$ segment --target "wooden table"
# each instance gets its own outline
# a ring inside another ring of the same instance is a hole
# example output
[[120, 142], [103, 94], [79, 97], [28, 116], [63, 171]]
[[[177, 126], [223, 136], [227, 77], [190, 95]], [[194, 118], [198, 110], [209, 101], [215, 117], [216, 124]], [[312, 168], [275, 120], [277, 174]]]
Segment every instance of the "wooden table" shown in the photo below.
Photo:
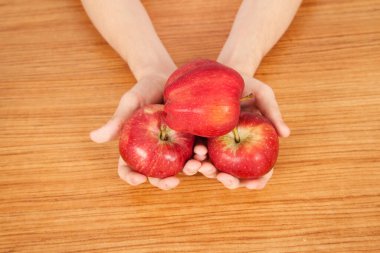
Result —
[[[256, 76], [273, 87], [285, 118], [292, 129], [291, 138], [281, 140], [281, 151], [274, 176], [264, 191], [227, 190], [218, 182], [199, 175], [191, 177], [181, 176], [182, 184], [176, 189], [168, 192], [160, 191], [147, 184], [137, 187], [128, 186], [118, 178], [116, 170], [118, 153], [117, 142], [101, 145], [90, 142], [88, 132], [99, 126], [109, 118], [123, 93], [131, 87], [135, 81], [127, 66], [105, 42], [91, 24], [78, 1], [21, 0], [13, 1], [0, 0], [0, 7], [0, 233], [0, 252], [261, 252], [380, 252], [380, 1], [305, 1], [287, 33], [265, 59]], [[215, 59], [226, 38], [240, 1], [144, 1], [159, 34], [172, 56], [179, 65], [198, 57]]]

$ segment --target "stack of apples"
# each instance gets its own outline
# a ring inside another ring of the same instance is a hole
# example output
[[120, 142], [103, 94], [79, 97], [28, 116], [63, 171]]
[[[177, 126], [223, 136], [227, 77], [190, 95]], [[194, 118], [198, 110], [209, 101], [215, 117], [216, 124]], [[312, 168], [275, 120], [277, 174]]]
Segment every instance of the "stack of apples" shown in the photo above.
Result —
[[242, 179], [254, 179], [263, 176], [273, 167], [277, 159], [279, 147], [278, 135], [271, 122], [259, 113], [241, 112], [240, 101], [244, 87], [244, 82], [239, 73], [232, 69], [214, 61], [206, 60], [196, 60], [185, 65], [175, 71], [167, 81], [164, 93], [164, 105], [155, 104], [142, 107], [125, 123], [122, 129], [119, 145], [119, 150], [122, 157], [132, 169], [149, 177], [164, 178], [175, 175], [181, 171], [185, 163], [192, 156], [194, 141], [196, 136], [207, 138], [207, 145], [209, 158], [216, 168], [221, 171]]

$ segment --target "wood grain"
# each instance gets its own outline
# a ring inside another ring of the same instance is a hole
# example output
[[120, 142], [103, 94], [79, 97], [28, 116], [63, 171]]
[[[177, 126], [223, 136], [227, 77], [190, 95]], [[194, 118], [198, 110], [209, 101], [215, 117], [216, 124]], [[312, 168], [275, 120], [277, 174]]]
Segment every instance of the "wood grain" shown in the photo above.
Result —
[[[291, 138], [281, 140], [280, 158], [273, 178], [265, 190], [259, 192], [242, 189], [229, 191], [216, 181], [199, 176], [181, 177], [182, 183], [177, 189], [167, 192], [160, 191], [147, 184], [133, 188], [119, 180], [116, 170], [118, 152], [116, 142], [100, 145], [89, 142], [88, 133], [109, 118], [123, 93], [133, 85], [134, 79], [124, 62], [111, 49], [92, 26], [78, 1], [18, 0], [12, 1], [0, 0], [0, 252], [256, 252], [380, 252], [380, 246], [380, 12], [380, 0], [348, 1], [309, 0], [304, 2], [288, 32], [264, 60], [256, 76], [273, 87], [285, 118], [292, 129]], [[177, 63], [181, 64], [195, 57], [215, 58], [227, 36], [240, 1], [183, 1], [144, 1], [160, 36]]]

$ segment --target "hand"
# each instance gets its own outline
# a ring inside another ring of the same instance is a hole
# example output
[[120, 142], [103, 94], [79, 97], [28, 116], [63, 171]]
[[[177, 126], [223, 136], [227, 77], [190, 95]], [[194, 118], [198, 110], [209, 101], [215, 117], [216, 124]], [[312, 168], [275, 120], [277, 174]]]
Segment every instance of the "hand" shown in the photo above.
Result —
[[[104, 125], [98, 129], [91, 132], [90, 135], [91, 140], [97, 143], [104, 143], [113, 140], [118, 137], [124, 122], [139, 108], [146, 104], [159, 103], [162, 98], [162, 91], [167, 78], [165, 75], [151, 75], [141, 78], [139, 81], [131, 90], [126, 92], [122, 97], [116, 110], [112, 118]], [[138, 185], [143, 183], [148, 180], [153, 185], [163, 190], [168, 190], [176, 187], [179, 183], [179, 179], [175, 176], [162, 179], [147, 177], [130, 169], [121, 157], [119, 157], [118, 169], [118, 173], [121, 179], [132, 185]], [[201, 165], [200, 161], [191, 158], [184, 166], [184, 174], [191, 175], [196, 174]], [[205, 156], [205, 147], [203, 146], [199, 149], [199, 145], [195, 145], [195, 152], [202, 151], [195, 156], [201, 155]]]
[[[290, 134], [290, 130], [283, 120], [272, 89], [264, 83], [254, 78], [246, 76], [243, 76], [245, 83], [245, 89], [243, 95], [244, 97], [252, 93], [254, 98], [248, 102], [242, 102], [242, 110], [255, 111], [261, 113], [271, 121], [275, 127], [279, 136], [282, 137], [288, 137]], [[249, 189], [254, 189], [259, 190], [264, 188], [273, 174], [273, 169], [261, 178], [252, 180], [241, 180], [226, 173], [220, 172], [214, 166], [214, 165], [207, 161], [203, 161], [199, 171], [208, 178], [216, 178], [226, 187], [230, 189], [235, 189], [241, 187], [245, 187]], [[207, 149], [204, 145], [202, 148], [204, 156], [205, 157], [207, 153]], [[197, 150], [201, 149], [199, 146]]]

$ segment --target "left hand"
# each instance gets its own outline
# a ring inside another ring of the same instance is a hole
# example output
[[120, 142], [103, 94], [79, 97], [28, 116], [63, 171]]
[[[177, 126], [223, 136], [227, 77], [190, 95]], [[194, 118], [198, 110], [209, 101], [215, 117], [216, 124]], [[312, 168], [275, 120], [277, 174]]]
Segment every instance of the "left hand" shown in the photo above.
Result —
[[[252, 101], [242, 103], [242, 110], [258, 111], [270, 120], [273, 124], [277, 132], [280, 137], [288, 137], [290, 134], [290, 130], [283, 120], [273, 90], [266, 84], [254, 78], [246, 76], [243, 76], [245, 83], [245, 89], [243, 95], [244, 97], [252, 93], [254, 97]], [[195, 156], [194, 158], [202, 162], [202, 164], [198, 171], [208, 178], [215, 178], [223, 184], [226, 188], [233, 189], [241, 187], [245, 187], [249, 189], [254, 189], [259, 190], [264, 188], [273, 174], [273, 169], [261, 178], [249, 180], [241, 180], [229, 174], [218, 171], [213, 164], [208, 161], [204, 161], [207, 153], [207, 149], [205, 145], [201, 146], [197, 148], [203, 150], [204, 155], [200, 157]]]
[[[158, 74], [156, 75], [148, 75], [144, 77], [130, 90], [123, 95], [115, 112], [111, 119], [106, 124], [90, 133], [91, 140], [97, 143], [104, 143], [116, 139], [119, 135], [124, 122], [139, 108], [147, 104], [160, 102], [162, 94], [160, 87], [163, 87], [167, 77], [163, 75]], [[127, 183], [134, 186], [144, 183], [148, 180], [152, 185], [162, 190], [169, 190], [175, 188], [180, 182], [179, 178], [173, 176], [162, 179], [158, 178], [148, 177], [132, 170], [121, 157], [119, 157], [118, 166], [118, 171], [119, 177]], [[184, 174], [189, 175], [195, 175], [201, 166], [202, 156], [204, 157], [207, 152], [203, 146], [199, 147], [197, 143], [194, 148], [196, 160], [191, 158], [185, 164], [183, 170]]]

